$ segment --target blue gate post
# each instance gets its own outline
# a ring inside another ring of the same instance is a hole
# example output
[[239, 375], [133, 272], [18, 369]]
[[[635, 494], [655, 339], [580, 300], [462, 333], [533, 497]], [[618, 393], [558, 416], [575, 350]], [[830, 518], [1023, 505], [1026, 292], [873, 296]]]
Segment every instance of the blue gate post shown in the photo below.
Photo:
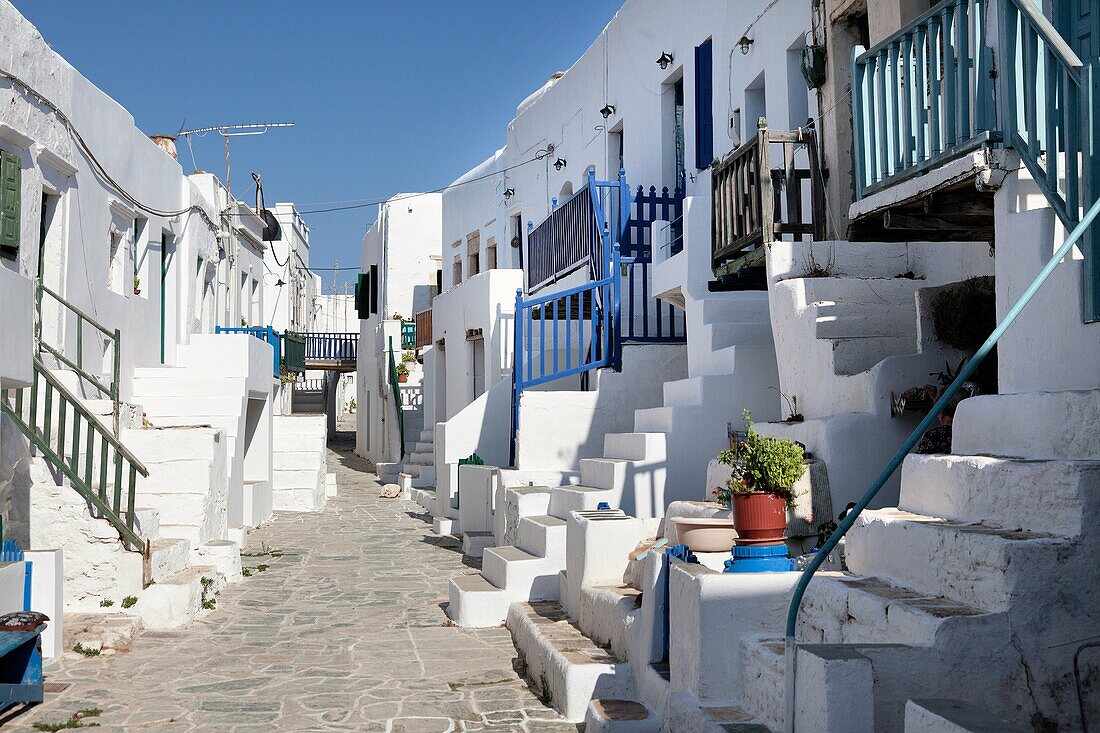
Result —
[[519, 402], [522, 391], [523, 367], [524, 363], [523, 338], [523, 292], [522, 288], [517, 288], [516, 295], [514, 317], [514, 333], [512, 383], [512, 402], [510, 456], [510, 465], [514, 467], [516, 459], [516, 441], [519, 424]]

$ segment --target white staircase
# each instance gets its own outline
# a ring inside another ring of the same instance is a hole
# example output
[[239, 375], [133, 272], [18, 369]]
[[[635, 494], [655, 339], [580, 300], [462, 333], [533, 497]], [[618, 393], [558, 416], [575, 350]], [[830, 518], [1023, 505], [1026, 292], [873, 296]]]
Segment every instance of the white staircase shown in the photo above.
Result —
[[[433, 495], [436, 481], [434, 446], [434, 430], [422, 430], [417, 433], [418, 437], [411, 445], [406, 440], [406, 457], [403, 463], [404, 472], [410, 476], [413, 487], [419, 489], [430, 489]], [[411, 427], [406, 423], [407, 434]], [[432, 507], [424, 506], [430, 511]]]
[[273, 417], [273, 484], [272, 509], [282, 511], [318, 511], [323, 507], [326, 498], [327, 462], [327, 428], [325, 415], [281, 415]]

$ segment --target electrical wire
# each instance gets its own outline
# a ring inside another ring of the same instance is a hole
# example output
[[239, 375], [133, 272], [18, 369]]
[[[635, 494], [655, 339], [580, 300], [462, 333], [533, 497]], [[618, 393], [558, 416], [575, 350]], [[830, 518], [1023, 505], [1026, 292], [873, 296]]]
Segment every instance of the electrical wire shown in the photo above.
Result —
[[196, 213], [215, 231], [220, 229], [210, 218], [201, 206], [193, 205], [183, 209], [175, 210], [160, 209], [145, 204], [131, 194], [113, 178], [96, 156], [75, 125], [61, 108], [21, 78], [5, 70], [0, 70], [0, 78], [5, 78], [21, 88], [28, 94], [53, 111], [66, 127], [71, 135], [92, 165], [93, 170], [124, 199], [136, 208], [153, 216], [169, 219], [191, 213]]

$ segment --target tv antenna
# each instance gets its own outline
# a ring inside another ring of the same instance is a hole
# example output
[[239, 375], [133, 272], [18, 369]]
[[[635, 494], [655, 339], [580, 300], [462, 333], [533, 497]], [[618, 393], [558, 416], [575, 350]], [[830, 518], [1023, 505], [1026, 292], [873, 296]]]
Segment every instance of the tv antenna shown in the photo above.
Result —
[[226, 175], [225, 186], [227, 191], [231, 191], [230, 141], [230, 137], [262, 135], [272, 128], [295, 127], [295, 122], [265, 122], [261, 123], [227, 124], [177, 131], [177, 137], [183, 136], [187, 140], [194, 166], [195, 160], [190, 140], [192, 135], [202, 137], [211, 132], [216, 132], [223, 136], [225, 144], [225, 155]]

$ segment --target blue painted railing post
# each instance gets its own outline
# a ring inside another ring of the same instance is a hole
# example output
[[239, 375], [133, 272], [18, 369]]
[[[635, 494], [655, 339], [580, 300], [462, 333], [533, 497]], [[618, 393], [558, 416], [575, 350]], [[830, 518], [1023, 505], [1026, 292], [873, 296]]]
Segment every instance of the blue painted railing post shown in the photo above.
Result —
[[515, 467], [516, 451], [516, 440], [519, 424], [519, 402], [522, 392], [522, 384], [524, 363], [523, 310], [523, 290], [517, 288], [514, 315], [514, 329], [512, 387], [511, 439], [509, 449], [510, 465]]
[[867, 179], [865, 171], [864, 126], [866, 97], [864, 93], [864, 71], [866, 67], [856, 61], [866, 50], [863, 46], [857, 45], [852, 49], [851, 62], [851, 81], [853, 128], [853, 166], [855, 199], [861, 199], [863, 190], [867, 183]]
[[621, 258], [620, 245], [616, 242], [612, 247], [611, 277], [612, 303], [612, 313], [609, 331], [612, 342], [612, 349], [609, 353], [612, 359], [613, 368], [617, 372], [622, 372], [621, 327]]

